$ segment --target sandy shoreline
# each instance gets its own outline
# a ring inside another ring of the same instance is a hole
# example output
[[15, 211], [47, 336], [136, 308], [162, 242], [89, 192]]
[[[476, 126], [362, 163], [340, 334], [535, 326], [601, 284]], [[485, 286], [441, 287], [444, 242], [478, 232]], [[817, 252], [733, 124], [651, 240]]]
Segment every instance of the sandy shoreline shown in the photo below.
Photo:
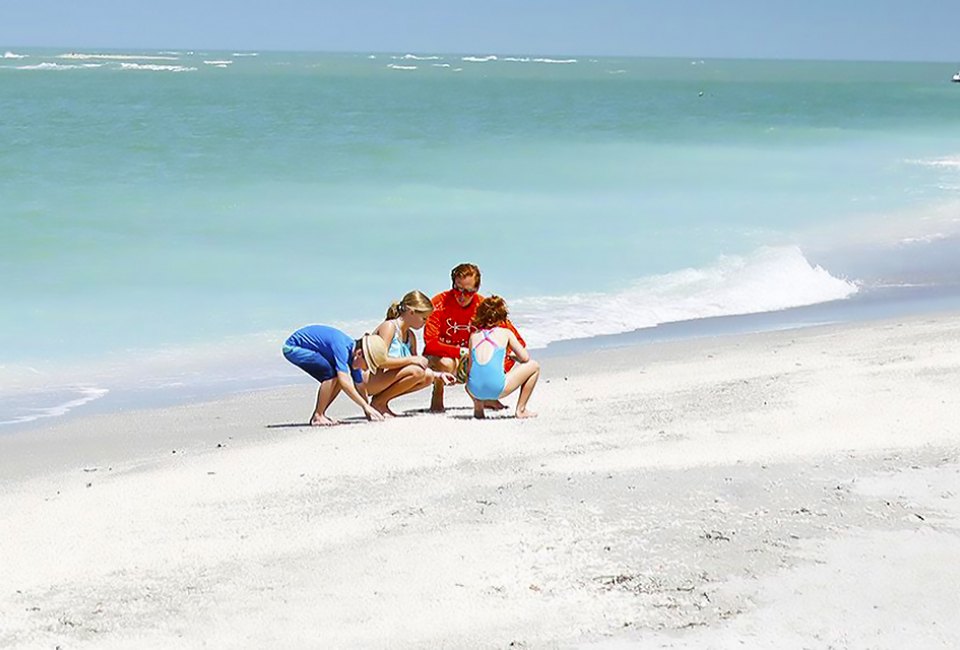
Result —
[[[313, 385], [252, 393], [204, 404], [91, 417], [0, 437], [0, 562], [0, 647], [452, 647], [770, 647], [960, 647], [960, 594], [960, 423], [960, 314], [947, 314], [616, 349], [548, 360], [531, 408], [543, 414], [536, 421], [471, 421], [463, 393], [454, 396], [451, 412], [318, 431], [296, 426], [309, 411]], [[397, 405], [420, 409], [426, 394]], [[355, 409], [343, 402], [338, 413], [352, 417]]]

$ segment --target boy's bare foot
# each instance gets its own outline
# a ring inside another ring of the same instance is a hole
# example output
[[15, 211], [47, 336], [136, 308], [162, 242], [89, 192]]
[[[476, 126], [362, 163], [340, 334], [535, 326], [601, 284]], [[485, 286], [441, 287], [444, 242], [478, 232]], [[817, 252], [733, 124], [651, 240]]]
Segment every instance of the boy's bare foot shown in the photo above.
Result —
[[328, 417], [324, 415], [318, 416], [315, 413], [311, 418], [310, 422], [310, 426], [331, 426], [339, 424], [339, 421]]
[[523, 411], [518, 410], [516, 414], [516, 418], [533, 418], [537, 417], [537, 413], [526, 410], [521, 410]]
[[479, 419], [485, 419], [484, 407], [482, 404], [474, 406], [474, 418]]
[[498, 400], [488, 400], [484, 402], [484, 407], [493, 410], [503, 410], [509, 408]]

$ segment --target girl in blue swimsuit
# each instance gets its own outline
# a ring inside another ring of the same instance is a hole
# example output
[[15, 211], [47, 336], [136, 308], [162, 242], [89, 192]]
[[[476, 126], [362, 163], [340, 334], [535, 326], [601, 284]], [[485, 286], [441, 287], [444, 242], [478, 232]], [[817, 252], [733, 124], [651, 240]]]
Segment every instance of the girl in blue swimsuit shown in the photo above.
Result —
[[[536, 417], [536, 414], [527, 410], [527, 404], [540, 374], [539, 364], [531, 359], [525, 348], [521, 345], [512, 331], [502, 326], [508, 319], [508, 311], [504, 301], [500, 296], [493, 295], [486, 298], [478, 307], [472, 324], [478, 330], [469, 337], [470, 365], [466, 388], [474, 402], [474, 417], [485, 418], [484, 401], [498, 400], [520, 389], [516, 410], [516, 418]], [[504, 362], [508, 349], [517, 361], [508, 373], [504, 371]]]
[[371, 406], [386, 417], [397, 415], [389, 407], [389, 402], [396, 397], [414, 392], [430, 386], [438, 376], [448, 384], [456, 380], [448, 373], [436, 373], [428, 369], [428, 359], [417, 354], [417, 339], [413, 331], [423, 328], [427, 319], [434, 308], [429, 298], [420, 291], [410, 291], [399, 301], [393, 303], [387, 311], [385, 320], [375, 331], [388, 345], [388, 356], [378, 373], [367, 378], [367, 391], [372, 397]]

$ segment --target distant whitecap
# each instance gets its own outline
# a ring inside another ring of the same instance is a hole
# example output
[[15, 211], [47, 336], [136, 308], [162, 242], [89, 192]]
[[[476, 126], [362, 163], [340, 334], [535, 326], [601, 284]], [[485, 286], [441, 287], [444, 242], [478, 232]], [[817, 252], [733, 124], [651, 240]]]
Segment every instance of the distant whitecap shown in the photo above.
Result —
[[21, 70], [60, 70], [81, 69], [88, 66], [76, 64], [60, 64], [52, 62], [42, 62], [42, 63], [31, 65], [16, 66], [16, 69]]
[[127, 54], [108, 54], [71, 52], [58, 55], [54, 58], [73, 60], [113, 60], [120, 61], [131, 60], [136, 61], [140, 60], [151, 61], [157, 60], [166, 61], [175, 61], [179, 58], [175, 56], [151, 55]]
[[132, 63], [121, 63], [120, 65], [122, 70], [154, 71], [163, 72], [187, 72], [196, 71], [197, 67], [192, 67], [172, 65], [144, 64]]

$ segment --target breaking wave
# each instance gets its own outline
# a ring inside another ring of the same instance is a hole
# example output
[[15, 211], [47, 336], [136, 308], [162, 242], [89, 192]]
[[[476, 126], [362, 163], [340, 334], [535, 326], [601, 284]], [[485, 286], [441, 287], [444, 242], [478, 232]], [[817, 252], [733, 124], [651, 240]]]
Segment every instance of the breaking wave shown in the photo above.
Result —
[[712, 266], [686, 269], [640, 279], [627, 288], [613, 293], [589, 293], [516, 299], [510, 302], [512, 316], [531, 347], [542, 347], [554, 341], [627, 332], [666, 323], [721, 316], [767, 312], [847, 298], [859, 291], [857, 284], [849, 280], [835, 277], [822, 267], [811, 264], [798, 247], [761, 248], [748, 256], [723, 256]]

